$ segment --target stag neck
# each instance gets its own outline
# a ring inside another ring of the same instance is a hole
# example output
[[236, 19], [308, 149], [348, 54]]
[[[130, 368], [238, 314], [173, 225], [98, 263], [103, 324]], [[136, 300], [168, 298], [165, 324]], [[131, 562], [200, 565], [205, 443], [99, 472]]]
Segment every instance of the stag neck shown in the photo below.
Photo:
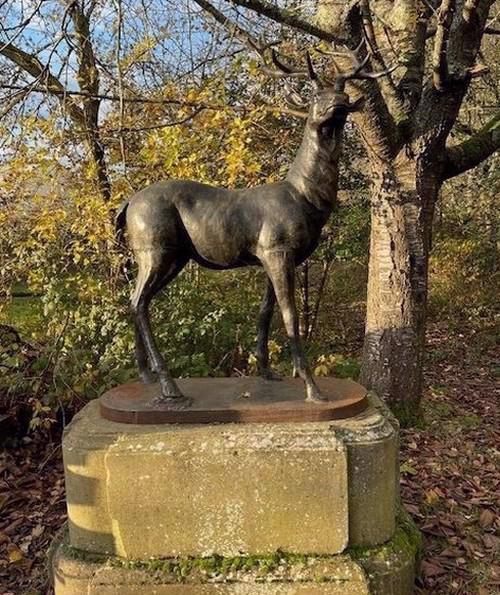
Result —
[[304, 198], [327, 216], [330, 214], [336, 199], [338, 183], [338, 161], [340, 154], [342, 130], [335, 130], [333, 138], [322, 138], [316, 126], [308, 119], [301, 145], [287, 175], [286, 180], [293, 185]]

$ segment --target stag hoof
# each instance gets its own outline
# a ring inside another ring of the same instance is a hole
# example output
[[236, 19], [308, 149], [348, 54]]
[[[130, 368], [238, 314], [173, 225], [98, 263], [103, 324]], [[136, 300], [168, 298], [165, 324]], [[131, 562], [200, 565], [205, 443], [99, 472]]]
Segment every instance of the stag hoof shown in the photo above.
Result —
[[164, 376], [160, 373], [159, 379], [161, 390], [161, 397], [165, 399], [174, 399], [183, 398], [184, 396], [179, 388], [177, 384], [172, 378]]
[[283, 377], [269, 368], [268, 368], [261, 371], [260, 375], [263, 379], [273, 381], [282, 381]]
[[168, 409], [177, 410], [183, 410], [189, 408], [192, 404], [193, 400], [189, 397], [183, 395], [174, 397], [166, 397], [162, 394], [153, 398], [152, 401], [153, 405], [167, 406]]

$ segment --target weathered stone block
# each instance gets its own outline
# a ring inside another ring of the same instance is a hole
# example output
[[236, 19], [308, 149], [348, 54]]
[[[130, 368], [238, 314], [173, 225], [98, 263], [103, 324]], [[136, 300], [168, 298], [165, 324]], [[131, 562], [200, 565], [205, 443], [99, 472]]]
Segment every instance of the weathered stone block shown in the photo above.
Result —
[[330, 422], [337, 437], [347, 448], [348, 470], [349, 512], [349, 546], [370, 546], [383, 543], [390, 539], [394, 533], [399, 494], [399, 437], [397, 425], [390, 412], [374, 393], [370, 393], [370, 407], [363, 413], [350, 419]]
[[67, 536], [58, 537], [52, 546], [51, 563], [56, 595], [230, 595], [411, 595], [420, 545], [420, 535], [406, 513], [401, 513], [394, 537], [384, 544], [370, 548], [349, 548], [345, 553], [331, 556], [314, 556], [292, 555], [280, 552], [267, 556], [252, 556], [196, 558], [154, 559], [145, 561], [127, 560], [82, 552], [68, 545]]
[[140, 426], [119, 424], [101, 419], [96, 402], [92, 402], [78, 414], [66, 432], [63, 443], [71, 546], [82, 550], [119, 555], [128, 558], [223, 555], [262, 554], [280, 551], [326, 554], [341, 552], [348, 544], [348, 466], [346, 448], [329, 423], [185, 425]]
[[56, 595], [174, 595], [178, 594], [209, 595], [227, 594], [238, 595], [369, 595], [368, 581], [362, 567], [347, 556], [341, 555], [335, 556], [311, 557], [278, 553], [267, 557], [203, 558], [184, 558], [141, 561], [127, 561], [114, 558], [98, 557], [76, 551], [63, 542], [55, 545], [55, 553], [52, 563]]

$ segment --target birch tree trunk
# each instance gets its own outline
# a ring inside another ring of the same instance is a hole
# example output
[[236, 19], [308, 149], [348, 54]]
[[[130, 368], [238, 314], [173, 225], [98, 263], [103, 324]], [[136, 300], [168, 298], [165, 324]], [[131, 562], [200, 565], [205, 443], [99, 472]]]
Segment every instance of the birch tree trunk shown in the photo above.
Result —
[[393, 169], [375, 170], [371, 201], [371, 227], [366, 322], [361, 380], [368, 388], [376, 390], [390, 405], [402, 422], [409, 422], [418, 415], [422, 384], [427, 300], [428, 263], [432, 229], [432, 215], [439, 188], [439, 183], [429, 184], [432, 172], [425, 172], [425, 183], [418, 182], [415, 164], [407, 163], [404, 174]]

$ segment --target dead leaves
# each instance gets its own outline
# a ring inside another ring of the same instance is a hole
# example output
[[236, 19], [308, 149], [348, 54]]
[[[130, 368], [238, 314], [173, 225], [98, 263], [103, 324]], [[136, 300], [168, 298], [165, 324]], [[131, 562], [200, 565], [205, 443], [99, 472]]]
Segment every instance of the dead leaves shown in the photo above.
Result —
[[[64, 488], [59, 448], [54, 452], [54, 444], [48, 444], [41, 439], [35, 439], [0, 454], [0, 594], [10, 593], [14, 595], [26, 595], [30, 593], [50, 595], [46, 565], [46, 552], [53, 536], [65, 518]], [[44, 464], [50, 457], [50, 464]]]
[[401, 475], [402, 496], [408, 510], [424, 535], [424, 552], [417, 592], [423, 594], [491, 595], [500, 592], [500, 569], [497, 561], [500, 555], [499, 519], [500, 477], [498, 466], [499, 414], [494, 381], [484, 370], [490, 368], [495, 356], [494, 352], [483, 354], [480, 363], [471, 359], [468, 352], [456, 351], [451, 347], [446, 332], [435, 330], [429, 341], [436, 349], [448, 350], [446, 357], [427, 369], [427, 382], [430, 386], [424, 402], [426, 424], [424, 429], [406, 430], [401, 433], [402, 456]]
[[496, 518], [495, 514], [490, 510], [488, 509], [484, 509], [481, 513], [479, 519], [479, 523], [481, 527], [481, 528], [486, 529], [491, 528], [495, 522]]

